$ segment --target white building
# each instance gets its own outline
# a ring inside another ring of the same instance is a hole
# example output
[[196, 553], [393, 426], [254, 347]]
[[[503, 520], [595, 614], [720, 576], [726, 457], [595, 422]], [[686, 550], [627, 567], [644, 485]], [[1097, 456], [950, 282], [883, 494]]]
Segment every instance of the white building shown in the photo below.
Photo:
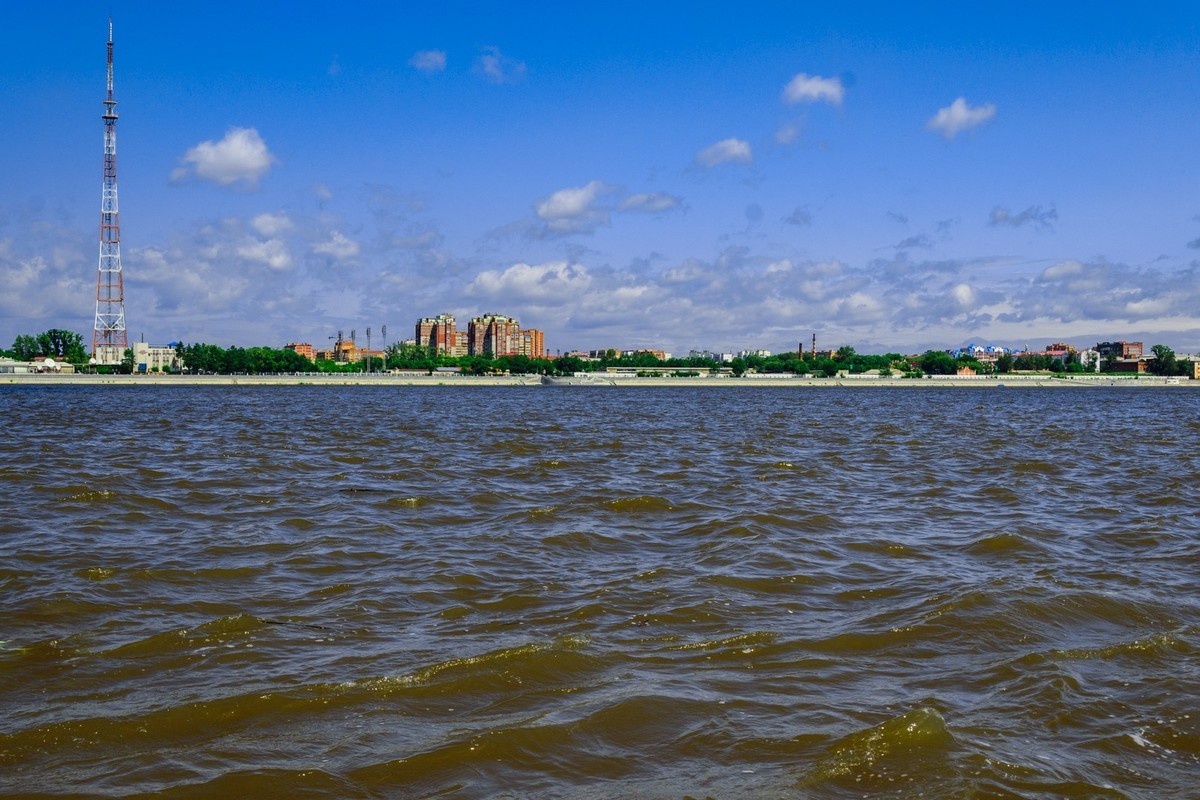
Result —
[[183, 367], [182, 359], [177, 356], [176, 343], [165, 345], [151, 345], [144, 342], [135, 342], [132, 347], [134, 358], [134, 372], [138, 373], [157, 372], [179, 372]]

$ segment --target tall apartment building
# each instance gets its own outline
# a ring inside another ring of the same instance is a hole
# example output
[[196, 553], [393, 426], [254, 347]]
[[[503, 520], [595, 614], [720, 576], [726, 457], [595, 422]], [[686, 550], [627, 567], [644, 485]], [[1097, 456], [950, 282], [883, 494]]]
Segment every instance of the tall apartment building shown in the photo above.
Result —
[[496, 314], [485, 314], [470, 321], [468, 328], [468, 351], [470, 355], [483, 355], [491, 357], [520, 354], [522, 347], [522, 339], [520, 326], [516, 319]]
[[521, 349], [520, 354], [525, 355], [531, 358], [541, 358], [545, 357], [544, 341], [544, 332], [537, 329], [522, 330], [521, 339]]
[[492, 357], [511, 355], [525, 355], [532, 358], [541, 358], [545, 356], [544, 332], [536, 329], [522, 330], [516, 319], [502, 315], [489, 313], [474, 318], [468, 323], [466, 331], [458, 330], [454, 316], [447, 314], [421, 319], [416, 323], [414, 344], [423, 348], [435, 348], [436, 352], [454, 357], [478, 355]]
[[435, 317], [420, 319], [416, 326], [416, 345], [423, 348], [436, 348], [436, 353], [454, 356], [462, 354], [456, 352], [459, 338], [456, 328], [456, 322], [454, 316], [447, 314], [442, 314]]

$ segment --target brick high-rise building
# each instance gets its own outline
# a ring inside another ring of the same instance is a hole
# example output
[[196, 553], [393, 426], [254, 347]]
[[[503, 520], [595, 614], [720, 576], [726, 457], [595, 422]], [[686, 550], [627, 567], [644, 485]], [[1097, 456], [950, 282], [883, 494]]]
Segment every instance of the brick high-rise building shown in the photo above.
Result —
[[423, 348], [435, 348], [438, 354], [451, 355], [457, 355], [455, 351], [457, 343], [456, 324], [455, 318], [448, 314], [442, 314], [436, 317], [423, 318], [416, 324], [416, 345]]
[[522, 334], [519, 323], [513, 318], [496, 314], [486, 314], [471, 320], [468, 327], [468, 350], [470, 355], [482, 355], [493, 357], [521, 354]]
[[521, 338], [521, 345], [520, 354], [525, 355], [531, 358], [545, 358], [544, 341], [544, 332], [536, 329], [522, 331]]

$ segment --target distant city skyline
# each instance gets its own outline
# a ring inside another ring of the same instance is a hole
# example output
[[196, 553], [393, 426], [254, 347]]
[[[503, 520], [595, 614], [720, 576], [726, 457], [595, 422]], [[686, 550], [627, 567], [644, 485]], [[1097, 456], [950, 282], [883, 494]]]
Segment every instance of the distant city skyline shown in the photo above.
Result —
[[928, 5], [798, 9], [791, 5], [609, 4], [602, 9], [449, 3], [432, 10], [370, 3], [334, 10], [319, 4], [170, 6], [118, 0], [6, 9], [12, 37], [0, 54], [8, 163], [0, 209], [0, 346], [25, 333], [65, 327], [90, 337], [94, 315], [108, 15], [113, 19], [125, 304], [129, 340], [283, 345], [372, 324], [406, 331], [416, 319], [445, 312], [467, 319], [481, 308], [500, 309], [543, 333], [556, 351], [646, 347], [671, 351], [790, 350], [816, 333], [822, 345], [911, 353], [975, 343], [1035, 347], [1126, 339], [1200, 352], [1200, 170], [1194, 88], [1200, 84], [1200, 8], [1180, 2], [1109, 8], [1074, 3], [972, 8]]

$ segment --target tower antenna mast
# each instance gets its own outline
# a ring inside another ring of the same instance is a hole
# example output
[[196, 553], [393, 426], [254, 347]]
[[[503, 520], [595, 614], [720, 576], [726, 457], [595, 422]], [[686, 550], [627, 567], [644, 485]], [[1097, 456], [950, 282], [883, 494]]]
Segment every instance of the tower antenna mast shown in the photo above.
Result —
[[102, 118], [104, 122], [103, 174], [95, 318], [92, 348], [92, 356], [98, 364], [112, 365], [121, 363], [127, 344], [120, 245], [116, 159], [116, 124], [117, 116], [113, 85], [113, 45], [112, 22], [110, 17], [107, 46], [107, 89]]

